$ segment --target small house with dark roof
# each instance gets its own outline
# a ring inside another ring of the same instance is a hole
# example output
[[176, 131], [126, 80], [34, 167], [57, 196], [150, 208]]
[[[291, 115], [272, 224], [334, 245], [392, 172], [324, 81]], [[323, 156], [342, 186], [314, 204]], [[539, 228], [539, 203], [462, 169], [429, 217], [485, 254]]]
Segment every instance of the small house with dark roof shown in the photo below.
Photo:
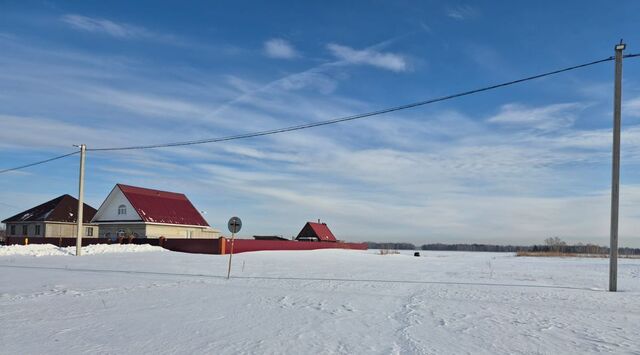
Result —
[[184, 194], [132, 186], [121, 184], [116, 184], [96, 213], [91, 222], [100, 225], [100, 237], [115, 238], [121, 237], [152, 238], [216, 238], [220, 237], [220, 232], [210, 227], [207, 222]]
[[307, 222], [296, 238], [296, 240], [301, 241], [333, 242], [337, 242], [337, 240], [331, 231], [325, 223]]
[[[76, 229], [78, 205], [78, 200], [70, 195], [66, 194], [17, 214], [2, 221], [6, 226], [6, 235], [12, 237], [49, 237], [53, 238], [66, 237], [76, 237]], [[84, 203], [83, 208], [83, 224], [85, 229], [84, 236], [89, 237], [98, 236], [98, 225], [89, 223], [96, 213], [96, 209]]]

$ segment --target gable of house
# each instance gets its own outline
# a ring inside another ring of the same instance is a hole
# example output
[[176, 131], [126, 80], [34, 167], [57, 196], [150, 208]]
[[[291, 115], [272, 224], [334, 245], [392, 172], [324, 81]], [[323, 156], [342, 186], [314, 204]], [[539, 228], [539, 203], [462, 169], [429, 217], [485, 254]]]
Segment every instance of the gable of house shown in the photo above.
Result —
[[337, 241], [335, 237], [331, 231], [325, 223], [307, 222], [303, 228], [298, 235], [296, 239], [300, 240], [305, 239], [317, 239], [318, 241], [333, 242]]
[[92, 221], [93, 222], [141, 222], [143, 220], [131, 203], [124, 194], [120, 188], [116, 185], [99, 208]]

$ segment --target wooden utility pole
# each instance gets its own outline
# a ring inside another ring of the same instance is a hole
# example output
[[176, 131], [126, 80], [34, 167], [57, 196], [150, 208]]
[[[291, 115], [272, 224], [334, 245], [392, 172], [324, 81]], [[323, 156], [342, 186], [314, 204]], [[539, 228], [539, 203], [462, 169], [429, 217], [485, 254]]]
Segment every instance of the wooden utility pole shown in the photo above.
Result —
[[612, 166], [612, 182], [611, 205], [610, 253], [609, 291], [613, 292], [617, 291], [617, 273], [618, 251], [618, 231], [619, 209], [619, 186], [620, 164], [620, 148], [621, 126], [622, 67], [623, 51], [627, 46], [621, 42], [615, 46], [615, 70], [614, 93], [613, 124], [613, 143]]
[[81, 252], [83, 232], [83, 208], [84, 178], [84, 168], [86, 149], [86, 145], [84, 144], [79, 145], [80, 151], [80, 161], [79, 184], [78, 200], [77, 223], [77, 229], [76, 252], [76, 256], [80, 256]]

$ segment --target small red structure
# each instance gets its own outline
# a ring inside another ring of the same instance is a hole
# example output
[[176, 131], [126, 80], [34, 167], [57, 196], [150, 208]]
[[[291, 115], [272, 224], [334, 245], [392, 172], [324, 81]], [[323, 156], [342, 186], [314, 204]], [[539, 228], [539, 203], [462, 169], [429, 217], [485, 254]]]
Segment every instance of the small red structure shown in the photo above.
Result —
[[337, 240], [331, 231], [325, 223], [307, 222], [296, 238], [296, 240], [301, 241], [326, 242], [337, 242]]
[[[367, 243], [349, 243], [337, 240], [334, 235], [325, 223], [308, 222], [302, 229], [295, 240], [287, 240], [283, 238], [272, 236], [254, 236], [254, 239], [235, 239], [234, 244], [234, 253], [250, 252], [254, 251], [297, 250], [338, 249], [367, 250]], [[219, 254], [224, 255], [229, 253], [231, 249], [231, 240], [221, 236], [214, 244], [210, 241], [193, 239], [168, 239], [160, 243], [164, 248], [175, 251], [194, 253]]]

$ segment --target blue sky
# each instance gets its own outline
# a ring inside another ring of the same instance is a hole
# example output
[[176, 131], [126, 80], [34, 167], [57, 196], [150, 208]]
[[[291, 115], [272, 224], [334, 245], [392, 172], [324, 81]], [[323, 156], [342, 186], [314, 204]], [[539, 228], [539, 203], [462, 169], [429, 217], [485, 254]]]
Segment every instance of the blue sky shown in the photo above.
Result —
[[[617, 41], [624, 37], [629, 53], [640, 53], [640, 35], [637, 30], [640, 2], [573, 1], [507, 2], [378, 1], [364, 2], [135, 2], [17, 2], [0, 2], [0, 169], [72, 151], [71, 144], [86, 143], [90, 148], [169, 142], [223, 136], [329, 119], [453, 93], [610, 56]], [[212, 226], [225, 230], [229, 216], [243, 217], [243, 234], [295, 235], [307, 220], [323, 219], [341, 239], [358, 240], [456, 243], [460, 242], [530, 244], [555, 235], [571, 242], [608, 243], [613, 62], [485, 93], [359, 121], [267, 137], [171, 149], [89, 154], [87, 158], [86, 200], [97, 208], [116, 182], [186, 193]], [[625, 61], [620, 245], [640, 246], [640, 172], [640, 59]], [[0, 176], [0, 216], [6, 217], [64, 193], [77, 194], [77, 158], [73, 157]]]

